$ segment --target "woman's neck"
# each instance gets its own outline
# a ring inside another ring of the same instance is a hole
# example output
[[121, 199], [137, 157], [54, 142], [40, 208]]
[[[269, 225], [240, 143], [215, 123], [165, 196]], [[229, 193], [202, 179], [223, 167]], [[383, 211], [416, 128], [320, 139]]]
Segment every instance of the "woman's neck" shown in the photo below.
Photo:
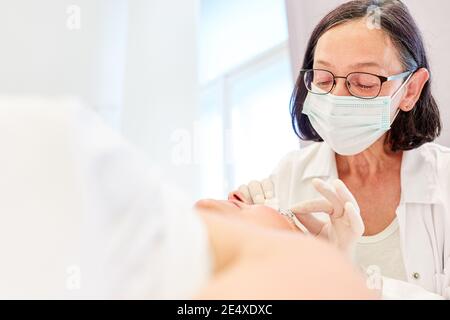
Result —
[[344, 156], [336, 154], [336, 162], [339, 176], [359, 176], [365, 178], [378, 175], [387, 171], [400, 169], [402, 156], [402, 152], [394, 152], [390, 150], [389, 144], [385, 144], [386, 136], [385, 135], [366, 150], [358, 154], [351, 156]]

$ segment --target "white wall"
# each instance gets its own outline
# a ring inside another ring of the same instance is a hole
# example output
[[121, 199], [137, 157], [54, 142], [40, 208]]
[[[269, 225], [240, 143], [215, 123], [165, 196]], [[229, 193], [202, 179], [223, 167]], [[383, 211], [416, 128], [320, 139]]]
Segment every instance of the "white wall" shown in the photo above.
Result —
[[[37, 1], [20, 0], [0, 0], [0, 35], [1, 43], [0, 66], [0, 94], [10, 94], [71, 95], [80, 97], [91, 106], [105, 115], [111, 124], [116, 124], [122, 98], [122, 93], [127, 15], [125, 0], [44, 0]], [[77, 5], [81, 10], [81, 30], [71, 30], [66, 26], [71, 13], [66, 11], [70, 5]]]
[[[409, 8], [413, 16], [416, 20], [423, 34], [431, 63], [431, 70], [433, 78], [433, 91], [442, 112], [442, 118], [444, 125], [444, 131], [438, 142], [450, 147], [450, 109], [447, 105], [450, 101], [450, 91], [447, 87], [448, 81], [448, 74], [450, 70], [450, 61], [447, 57], [450, 50], [450, 25], [448, 22], [448, 12], [450, 12], [450, 2], [446, 0], [432, 0], [428, 1], [414, 0], [405, 0], [404, 2]], [[286, 0], [289, 24], [289, 28], [291, 43], [291, 54], [295, 78], [300, 68], [307, 42], [314, 27], [325, 14], [340, 4], [346, 2], [341, 0]]]
[[[186, 148], [186, 158], [194, 147], [193, 127], [197, 117], [197, 21], [197, 0], [131, 0], [129, 4], [129, 20], [127, 66], [126, 70], [122, 128], [125, 135], [144, 150], [153, 162], [160, 163], [167, 176], [177, 181], [180, 186], [196, 195], [199, 189], [199, 166], [187, 159], [188, 163], [177, 165], [172, 158], [172, 153], [181, 142]], [[184, 141], [172, 140], [177, 133], [182, 134]]]
[[[170, 140], [178, 129], [186, 129], [190, 135], [197, 115], [197, 44], [196, 40], [197, 26], [197, 0], [13, 0], [0, 0], [0, 36], [1, 42], [0, 65], [0, 94], [33, 95], [67, 95], [79, 97], [96, 110], [112, 125], [119, 129], [136, 145], [143, 149], [151, 161], [160, 164], [172, 179], [194, 194], [198, 192], [198, 166], [192, 163], [178, 166], [172, 162], [172, 152], [176, 143]], [[81, 11], [81, 30], [71, 30], [66, 25], [73, 12], [66, 12], [70, 5], [77, 5]]]

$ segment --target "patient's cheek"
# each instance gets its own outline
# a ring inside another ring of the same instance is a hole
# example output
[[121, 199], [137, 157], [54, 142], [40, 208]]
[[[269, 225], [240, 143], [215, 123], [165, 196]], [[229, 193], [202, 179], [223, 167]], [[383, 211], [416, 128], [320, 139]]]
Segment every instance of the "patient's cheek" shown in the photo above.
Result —
[[280, 215], [279, 212], [272, 208], [267, 206], [261, 205], [252, 205], [250, 210], [251, 210], [257, 213], [262, 214], [269, 216], [278, 216]]
[[279, 212], [269, 207], [261, 205], [253, 205], [249, 211], [251, 215], [252, 219], [257, 219], [259, 223], [265, 226], [280, 229], [295, 230], [292, 224], [288, 221], [286, 217], [282, 216]]

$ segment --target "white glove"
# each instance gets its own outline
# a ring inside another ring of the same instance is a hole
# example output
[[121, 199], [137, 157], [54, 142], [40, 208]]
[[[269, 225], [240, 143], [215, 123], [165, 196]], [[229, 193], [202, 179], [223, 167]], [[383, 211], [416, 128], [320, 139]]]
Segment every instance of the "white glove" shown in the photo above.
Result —
[[[356, 242], [364, 234], [364, 225], [360, 215], [360, 209], [354, 197], [342, 181], [337, 179], [330, 184], [318, 179], [312, 181], [314, 188], [326, 198], [301, 202], [291, 207], [290, 209], [311, 234], [322, 237], [335, 244], [344, 251], [351, 255]], [[238, 190], [230, 193], [228, 198], [242, 201], [248, 204], [264, 204], [275, 198], [273, 183], [269, 178], [261, 181], [253, 181], [246, 185], [240, 186]], [[313, 213], [322, 212], [330, 214], [330, 222], [325, 222], [313, 216]]]
[[269, 179], [265, 179], [261, 181], [252, 181], [247, 185], [242, 185], [235, 191], [231, 192], [228, 196], [228, 200], [238, 200], [248, 204], [254, 204], [261, 205], [265, 204], [266, 200], [270, 200], [274, 198], [274, 187], [272, 181]]
[[[300, 221], [308, 230], [312, 234], [326, 239], [337, 246], [346, 253], [351, 255], [357, 240], [364, 234], [364, 225], [360, 215], [360, 209], [354, 197], [342, 181], [338, 179], [331, 184], [319, 179], [314, 179], [312, 182], [315, 189], [326, 199], [320, 199], [302, 202], [297, 204], [290, 208]], [[330, 216], [330, 220], [326, 222], [314, 217], [313, 213], [322, 212], [326, 213]]]

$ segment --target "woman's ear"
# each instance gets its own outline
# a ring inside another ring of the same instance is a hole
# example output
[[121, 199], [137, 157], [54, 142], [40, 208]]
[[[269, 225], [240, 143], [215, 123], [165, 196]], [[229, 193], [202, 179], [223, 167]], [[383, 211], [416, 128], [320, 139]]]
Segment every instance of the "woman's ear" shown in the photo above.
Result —
[[420, 96], [423, 88], [426, 83], [429, 79], [430, 76], [428, 70], [425, 68], [420, 68], [413, 74], [409, 80], [409, 82], [406, 86], [406, 91], [405, 95], [400, 103], [399, 107], [402, 111], [407, 112], [411, 111], [414, 107]]

